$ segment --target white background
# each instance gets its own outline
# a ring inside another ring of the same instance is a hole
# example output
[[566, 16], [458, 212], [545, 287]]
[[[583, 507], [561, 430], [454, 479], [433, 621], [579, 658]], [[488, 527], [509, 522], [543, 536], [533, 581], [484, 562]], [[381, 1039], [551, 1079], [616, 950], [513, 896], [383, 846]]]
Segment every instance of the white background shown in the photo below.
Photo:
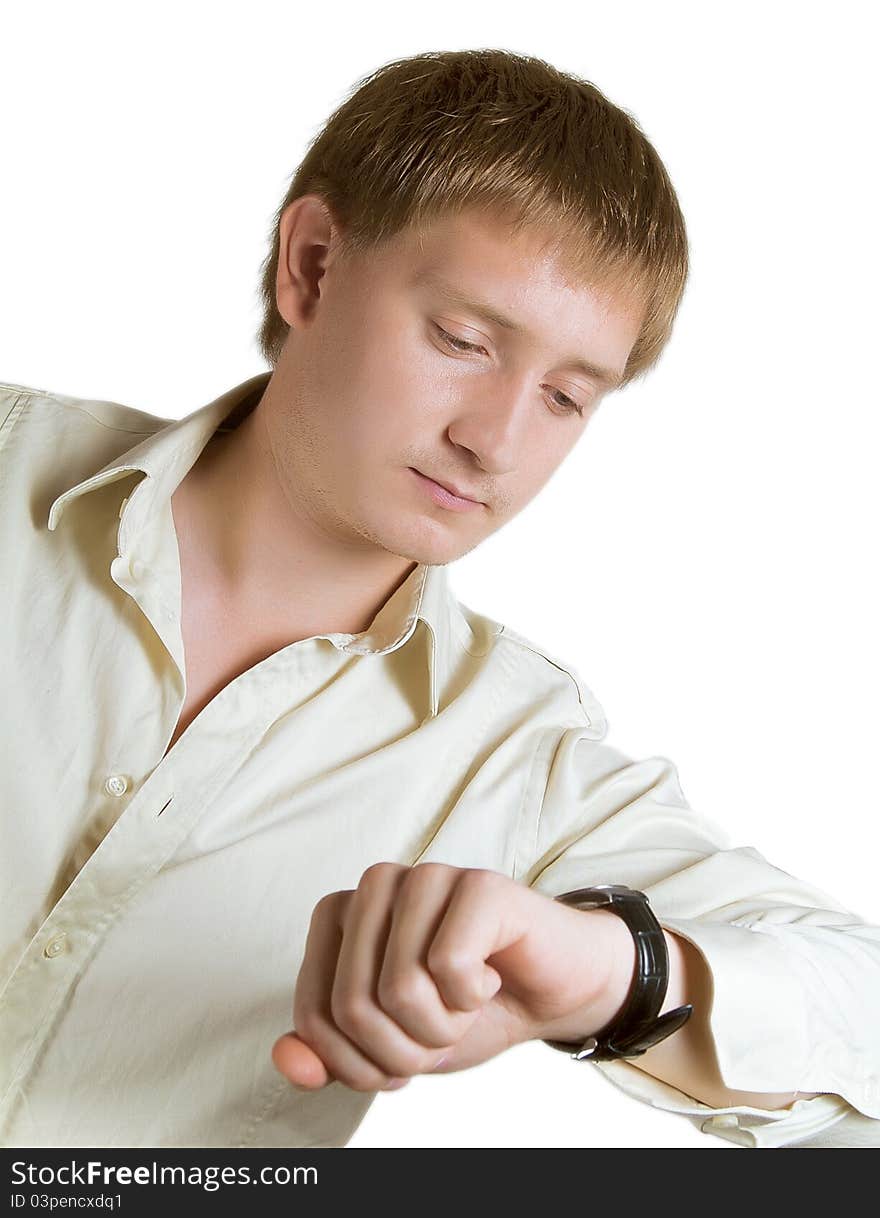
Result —
[[[878, 849], [878, 488], [876, 123], [878, 112], [870, 4], [542, 3], [518, 14], [508, 3], [445, 2], [411, 12], [384, 3], [340, 8], [293, 3], [112, 5], [47, 3], [5, 11], [0, 99], [4, 119], [0, 243], [0, 380], [108, 400], [179, 418], [265, 367], [256, 350], [258, 266], [268, 247], [269, 221], [308, 142], [358, 79], [393, 58], [421, 51], [490, 46], [534, 54], [590, 80], [637, 119], [669, 169], [688, 223], [693, 271], [671, 344], [646, 382], [607, 398], [569, 459], [526, 511], [450, 570], [459, 599], [517, 629], [573, 664], [607, 710], [610, 742], [636, 756], [658, 754], [674, 759], [687, 798], [788, 872], [816, 884], [871, 921], [880, 920], [875, 861]], [[532, 1041], [467, 1072], [418, 1079], [374, 1102], [351, 1147], [732, 1146], [625, 1095], [592, 1069]]]

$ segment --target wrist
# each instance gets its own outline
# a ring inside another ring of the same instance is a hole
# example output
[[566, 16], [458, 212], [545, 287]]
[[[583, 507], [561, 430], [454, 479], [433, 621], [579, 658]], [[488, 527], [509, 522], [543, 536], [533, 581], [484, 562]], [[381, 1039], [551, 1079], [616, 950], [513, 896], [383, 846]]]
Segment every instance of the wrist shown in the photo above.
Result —
[[599, 959], [608, 962], [604, 978], [591, 999], [573, 1009], [565, 1015], [545, 1024], [535, 1034], [535, 1038], [565, 1041], [582, 1041], [590, 1036], [597, 1036], [616, 1023], [626, 1004], [637, 973], [637, 955], [633, 936], [626, 924], [614, 913], [604, 909], [573, 910], [582, 921], [585, 946], [583, 957], [585, 962]]

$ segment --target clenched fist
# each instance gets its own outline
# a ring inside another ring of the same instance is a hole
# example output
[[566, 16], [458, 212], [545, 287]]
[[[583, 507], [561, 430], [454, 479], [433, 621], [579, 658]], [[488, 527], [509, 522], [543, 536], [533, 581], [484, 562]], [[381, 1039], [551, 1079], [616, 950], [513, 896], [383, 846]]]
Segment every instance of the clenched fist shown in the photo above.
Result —
[[313, 910], [293, 1004], [293, 1032], [281, 1036], [272, 1048], [273, 1065], [295, 1085], [313, 1091], [335, 1080], [364, 1093], [402, 1085], [417, 1073], [460, 1070], [492, 1057], [519, 1042], [540, 1038], [580, 1040], [611, 1023], [624, 1003], [636, 962], [631, 934], [619, 918], [605, 910], [577, 910], [494, 871], [428, 863], [412, 866], [380, 861], [365, 870], [356, 889], [326, 894]]

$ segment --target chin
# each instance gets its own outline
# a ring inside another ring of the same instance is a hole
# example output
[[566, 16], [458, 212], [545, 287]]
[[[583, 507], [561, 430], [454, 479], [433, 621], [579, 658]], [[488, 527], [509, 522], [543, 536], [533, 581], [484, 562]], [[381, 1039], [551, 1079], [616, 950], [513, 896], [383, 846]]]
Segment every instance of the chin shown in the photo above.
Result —
[[385, 548], [402, 558], [415, 562], [435, 566], [445, 565], [460, 557], [460, 551], [454, 550], [448, 545], [396, 545], [389, 544]]
[[442, 531], [421, 528], [413, 529], [402, 528], [398, 522], [397, 527], [378, 528], [372, 537], [387, 551], [407, 560], [430, 565], [445, 565], [457, 559], [474, 546], [464, 546], [462, 538], [455, 537], [451, 531], [445, 536]]

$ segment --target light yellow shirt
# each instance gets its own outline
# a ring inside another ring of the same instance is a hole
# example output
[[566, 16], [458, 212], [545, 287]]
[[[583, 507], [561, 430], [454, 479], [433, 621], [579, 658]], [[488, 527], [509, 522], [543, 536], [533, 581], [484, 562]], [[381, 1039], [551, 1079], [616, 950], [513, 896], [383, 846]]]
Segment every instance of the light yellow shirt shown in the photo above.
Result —
[[648, 1075], [631, 1061], [584, 1063], [645, 1104], [680, 1113], [704, 1131], [748, 1145], [880, 1145], [880, 931], [831, 897], [774, 866], [686, 803], [673, 763], [661, 755], [634, 760], [609, 744], [603, 708], [570, 664], [455, 599], [444, 567], [418, 565], [360, 634], [330, 633], [291, 643], [232, 680], [199, 714], [163, 760], [185, 696], [179, 556], [169, 498], [216, 429], [234, 426], [269, 379], [261, 372], [181, 420], [166, 420], [114, 402], [81, 399], [19, 385], [0, 385], [0, 575], [2, 579], [2, 916], [0, 920], [0, 1143], [10, 1147], [317, 1147], [346, 1145], [374, 1097], [335, 1082], [315, 1093], [296, 1092], [271, 1064], [271, 1046], [291, 1025], [293, 992], [312, 910], [324, 893], [355, 887], [371, 862], [435, 862], [496, 870], [549, 895], [597, 883], [623, 883], [645, 891], [662, 925], [696, 944], [711, 970], [714, 992], [710, 1023], [723, 1080], [737, 1090], [828, 1092], [780, 1110], [711, 1107]]

